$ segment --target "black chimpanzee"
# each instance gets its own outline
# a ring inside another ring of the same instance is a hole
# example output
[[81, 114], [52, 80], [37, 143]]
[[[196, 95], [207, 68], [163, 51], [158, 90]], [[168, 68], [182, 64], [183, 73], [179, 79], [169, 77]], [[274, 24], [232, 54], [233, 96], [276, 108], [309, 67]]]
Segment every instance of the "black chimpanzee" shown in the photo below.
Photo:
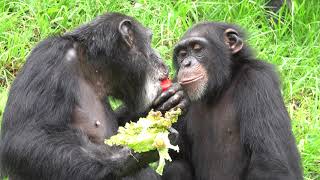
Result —
[[[221, 23], [207, 22], [198, 24], [188, 30], [174, 49], [174, 63], [178, 70], [177, 77], [178, 81], [182, 86], [190, 98], [191, 104], [184, 120], [179, 123], [185, 129], [179, 129], [184, 140], [181, 145], [183, 157], [190, 161], [194, 170], [195, 179], [206, 180], [303, 180], [300, 164], [300, 158], [292, 131], [289, 117], [280, 91], [278, 77], [271, 65], [263, 61], [257, 60], [252, 54], [243, 39], [243, 33], [237, 26]], [[165, 171], [165, 176], [170, 175], [170, 169]]]
[[[167, 78], [168, 70], [150, 44], [152, 35], [151, 31], [132, 18], [118, 13], [110, 13], [101, 16], [89, 23], [61, 36], [57, 36], [45, 39], [33, 49], [21, 71], [13, 83], [10, 92], [3, 119], [1, 134], [0, 154], [1, 160], [1, 171], [13, 180], [45, 180], [85, 180], [118, 179], [126, 175], [130, 175], [129, 179], [157, 179], [161, 178], [148, 168], [144, 168], [147, 163], [156, 160], [155, 153], [133, 154], [127, 148], [115, 147], [110, 147], [103, 144], [103, 140], [116, 133], [118, 126], [116, 115], [106, 101], [107, 96], [113, 96], [122, 100], [131, 114], [138, 114], [148, 110], [157, 96], [161, 92], [160, 79]], [[180, 91], [176, 88], [171, 95], [178, 96], [181, 101], [171, 103], [172, 107], [178, 104], [182, 108], [186, 105], [182, 93], [174, 94]], [[170, 101], [166, 101], [166, 108], [170, 108]]]
[[280, 9], [283, 6], [287, 5], [287, 8], [291, 9], [292, 5], [292, 4], [291, 0], [269, 0], [271, 1], [267, 1], [266, 8], [266, 9], [271, 11], [275, 13], [277, 13]]

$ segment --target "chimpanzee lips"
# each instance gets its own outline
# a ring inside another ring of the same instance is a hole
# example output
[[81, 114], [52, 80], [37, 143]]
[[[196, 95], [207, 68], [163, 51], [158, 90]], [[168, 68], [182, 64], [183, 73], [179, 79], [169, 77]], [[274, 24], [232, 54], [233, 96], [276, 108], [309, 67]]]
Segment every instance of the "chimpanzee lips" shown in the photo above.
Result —
[[180, 84], [182, 85], [186, 85], [197, 81], [203, 78], [205, 76], [203, 74], [199, 74], [201, 75], [194, 77], [196, 76], [193, 76], [189, 78], [185, 78], [179, 81]]
[[198, 64], [197, 64], [190, 67], [184, 67], [179, 70], [177, 78], [179, 83], [182, 85], [187, 85], [198, 81], [204, 78], [206, 78], [206, 71], [202, 65]]

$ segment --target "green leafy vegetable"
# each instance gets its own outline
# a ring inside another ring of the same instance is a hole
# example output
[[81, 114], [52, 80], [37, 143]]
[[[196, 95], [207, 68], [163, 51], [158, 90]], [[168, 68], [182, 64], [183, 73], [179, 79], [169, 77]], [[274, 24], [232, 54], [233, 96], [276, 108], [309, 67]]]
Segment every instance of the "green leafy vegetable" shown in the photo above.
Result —
[[172, 161], [168, 152], [170, 148], [176, 151], [179, 151], [179, 147], [171, 144], [169, 138], [169, 133], [168, 129], [178, 120], [178, 116], [181, 115], [181, 109], [172, 110], [172, 109], [163, 116], [161, 112], [151, 110], [147, 117], [138, 119], [140, 121], [134, 122], [126, 123], [124, 127], [119, 127], [118, 134], [114, 135], [109, 139], [105, 140], [105, 144], [111, 145], [123, 146], [127, 146], [137, 153], [148, 152], [146, 151], [157, 150], [160, 158], [156, 170], [161, 176], [165, 165], [165, 160]]

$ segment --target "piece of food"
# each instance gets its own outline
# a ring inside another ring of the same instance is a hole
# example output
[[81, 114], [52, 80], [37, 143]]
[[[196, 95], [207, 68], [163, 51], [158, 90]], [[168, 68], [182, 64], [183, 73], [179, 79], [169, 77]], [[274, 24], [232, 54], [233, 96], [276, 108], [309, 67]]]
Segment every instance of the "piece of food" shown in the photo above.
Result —
[[165, 164], [165, 160], [172, 161], [168, 152], [170, 148], [176, 151], [179, 151], [179, 147], [171, 144], [169, 138], [169, 133], [168, 128], [172, 126], [173, 123], [177, 122], [178, 116], [182, 113], [180, 108], [173, 110], [173, 109], [165, 113], [164, 117], [161, 112], [151, 110], [147, 117], [138, 119], [140, 121], [134, 122], [126, 123], [124, 127], [119, 127], [118, 133], [107, 140], [105, 140], [105, 144], [122, 146], [127, 146], [135, 152], [140, 153], [149, 151], [153, 150], [157, 150], [159, 154], [159, 160], [156, 172], [162, 175], [163, 169]]
[[161, 81], [162, 92], [166, 91], [172, 84], [172, 83], [170, 79], [166, 79]]

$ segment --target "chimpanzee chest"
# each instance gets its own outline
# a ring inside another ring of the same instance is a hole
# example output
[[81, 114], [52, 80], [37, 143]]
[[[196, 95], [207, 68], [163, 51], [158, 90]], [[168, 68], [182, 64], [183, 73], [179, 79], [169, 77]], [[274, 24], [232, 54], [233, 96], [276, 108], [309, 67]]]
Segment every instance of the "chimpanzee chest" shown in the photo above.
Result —
[[245, 153], [240, 141], [240, 126], [229, 98], [223, 98], [221, 101], [213, 105], [205, 104], [203, 103], [195, 104], [190, 108], [187, 129], [188, 137], [191, 143], [192, 149], [191, 157], [197, 178], [198, 179], [209, 179], [216, 180], [227, 179], [234, 180], [241, 179], [242, 174], [247, 162]]
[[103, 144], [105, 138], [107, 138], [115, 134], [117, 130], [118, 124], [111, 109], [106, 106], [106, 102], [103, 102], [94, 90], [89, 84], [82, 80], [79, 81], [80, 91], [80, 99], [77, 106], [74, 108], [72, 116], [72, 126], [83, 131], [92, 142], [98, 144]]
[[86, 134], [91, 141], [98, 144], [102, 144], [104, 141], [104, 139], [109, 137], [115, 134], [116, 132], [117, 127], [117, 123], [112, 114], [104, 109], [102, 104], [100, 105], [94, 105], [94, 104], [91, 106], [81, 107], [77, 106], [74, 111], [73, 120], [73, 127], [80, 129]]

